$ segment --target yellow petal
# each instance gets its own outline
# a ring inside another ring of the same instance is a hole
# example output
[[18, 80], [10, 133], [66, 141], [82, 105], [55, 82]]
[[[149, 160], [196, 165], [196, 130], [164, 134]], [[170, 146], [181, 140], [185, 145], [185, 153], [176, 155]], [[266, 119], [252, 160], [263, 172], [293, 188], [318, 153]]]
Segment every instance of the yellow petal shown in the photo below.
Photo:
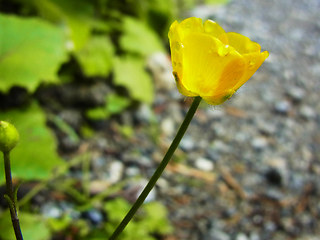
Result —
[[246, 62], [245, 61], [243, 57], [239, 56], [239, 57], [233, 59], [229, 61], [222, 71], [218, 82], [217, 83], [217, 87], [215, 91], [218, 93], [223, 92], [226, 90], [233, 90], [242, 78], [245, 73]]
[[172, 23], [169, 29], [169, 31], [168, 35], [170, 43], [176, 41], [180, 41], [180, 38], [178, 34], [178, 30], [177, 30], [179, 26], [179, 23], [176, 21]]
[[182, 56], [181, 49], [183, 45], [182, 44], [179, 33], [179, 24], [176, 20], [170, 27], [168, 35], [170, 44], [171, 54], [171, 59], [174, 73], [178, 73], [175, 75], [179, 75], [179, 78], [181, 78]]
[[241, 54], [251, 53], [254, 52], [259, 52], [260, 54], [261, 49], [260, 45], [257, 43], [252, 41], [247, 37], [237, 33], [231, 32], [230, 32], [226, 34], [228, 38], [229, 42], [229, 45], [233, 47]]
[[228, 43], [228, 38], [225, 31], [223, 29], [220, 25], [215, 22], [211, 20], [208, 20], [204, 22], [204, 32], [211, 35], [212, 36], [219, 39], [221, 42], [227, 45]]
[[177, 32], [181, 40], [183, 41], [185, 37], [189, 35], [191, 33], [203, 33], [204, 31], [202, 21], [202, 19], [194, 17], [192, 17], [184, 20], [180, 23], [177, 29]]
[[[231, 47], [226, 46], [217, 39], [205, 34], [189, 34], [189, 36], [184, 39], [183, 48], [181, 49], [182, 55], [182, 73], [177, 72], [181, 80], [181, 84], [189, 91], [196, 93], [202, 97], [219, 95], [227, 90], [231, 89], [242, 76], [243, 72], [244, 61], [240, 54]], [[231, 71], [227, 73], [225, 71], [226, 68], [231, 69]]]
[[198, 94], [192, 92], [187, 90], [183, 85], [181, 82], [181, 78], [180, 80], [178, 73], [177, 72], [173, 72], [174, 77], [176, 82], [177, 87], [179, 91], [182, 95], [190, 97], [199, 96]]
[[252, 76], [262, 64], [269, 55], [270, 54], [266, 51], [259, 53], [261, 52], [255, 53], [244, 54], [243, 56], [246, 62], [246, 65], [245, 69], [244, 74], [239, 82], [234, 86], [234, 90], [236, 90], [239, 88], [252, 77]]
[[220, 95], [208, 96], [203, 96], [202, 98], [209, 104], [213, 105], [217, 105], [221, 104], [230, 98], [235, 92], [234, 90], [226, 90], [226, 91], [219, 94]]

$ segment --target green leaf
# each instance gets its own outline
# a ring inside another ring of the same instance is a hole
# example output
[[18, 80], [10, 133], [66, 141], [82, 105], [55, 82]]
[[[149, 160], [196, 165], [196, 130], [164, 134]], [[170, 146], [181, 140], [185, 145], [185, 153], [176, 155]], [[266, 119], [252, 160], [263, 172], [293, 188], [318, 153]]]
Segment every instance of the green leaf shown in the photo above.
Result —
[[[41, 216], [22, 212], [19, 212], [19, 217], [21, 229], [24, 239], [41, 240], [49, 240], [50, 238], [50, 232], [44, 220]], [[7, 211], [1, 215], [0, 216], [0, 224], [1, 228], [0, 235], [0, 239], [5, 240], [14, 240], [16, 239], [14, 233], [10, 216], [9, 211]]]
[[[143, 205], [140, 210], [135, 217], [130, 222], [124, 230], [121, 235], [121, 239], [126, 240], [137, 239], [152, 240], [156, 239], [151, 235], [155, 233], [167, 234], [172, 232], [172, 228], [167, 218], [167, 211], [165, 207], [160, 203], [156, 202], [152, 202]], [[106, 222], [105, 227], [107, 234], [111, 234], [122, 219], [126, 214], [130, 208], [130, 204], [123, 199], [119, 198], [111, 201], [106, 202], [104, 209], [106, 212], [108, 217], [108, 221]]]
[[116, 114], [122, 112], [125, 108], [129, 106], [130, 102], [131, 101], [127, 98], [113, 94], [108, 94], [106, 98], [106, 105], [103, 107], [99, 107], [91, 109], [90, 108], [87, 112], [86, 110], [86, 115], [89, 119], [96, 120], [100, 120], [105, 119], [114, 114]]
[[[8, 120], [13, 123], [19, 132], [20, 136], [20, 140], [15, 149], [11, 151], [11, 168], [13, 176], [20, 179], [29, 180], [45, 179], [49, 178], [53, 169], [58, 166], [66, 163], [57, 155], [56, 150], [57, 146], [52, 132], [46, 127], [46, 122], [45, 115], [36, 103], [33, 103], [29, 108], [22, 110], [13, 110], [0, 113], [0, 119]], [[0, 164], [0, 184], [4, 182], [4, 170], [2, 164]]]
[[158, 51], [164, 52], [164, 48], [160, 39], [154, 31], [142, 22], [136, 19], [129, 17], [125, 17], [123, 20], [123, 34], [120, 39], [120, 47], [124, 50], [128, 52], [135, 53], [145, 56], [149, 55], [155, 52], [160, 52]]
[[147, 228], [149, 232], [155, 232], [165, 234], [172, 232], [172, 228], [167, 219], [168, 215], [167, 208], [166, 210], [165, 206], [158, 202], [151, 202], [147, 204], [145, 204], [144, 209], [148, 217], [141, 221], [144, 223], [142, 225], [146, 228]]
[[127, 88], [132, 97], [137, 100], [142, 102], [151, 103], [153, 100], [154, 94], [152, 81], [150, 77], [147, 73], [144, 68], [144, 61], [140, 58], [135, 57], [131, 56], [126, 56], [122, 57], [115, 58], [114, 75], [114, 80], [115, 84], [121, 85]]
[[76, 52], [75, 56], [79, 63], [81, 67], [84, 74], [88, 77], [100, 76], [104, 76], [104, 77], [108, 76], [112, 69], [113, 64], [114, 52], [114, 48], [112, 43], [109, 37], [105, 36], [96, 36], [91, 38], [85, 46], [81, 50]]
[[[81, 49], [87, 42], [89, 38], [91, 29], [91, 24], [93, 20], [94, 9], [90, 1], [66, 0], [32, 0], [33, 4], [37, 9], [42, 17], [51, 21], [58, 24], [63, 25], [66, 32], [70, 38], [73, 44], [74, 49], [77, 50]], [[23, 0], [28, 1], [30, 0]]]
[[95, 108], [94, 108], [87, 110], [85, 114], [87, 118], [91, 119], [92, 120], [101, 120], [106, 119], [110, 116], [109, 115], [106, 111], [105, 107], [97, 107]]
[[130, 209], [130, 207], [129, 203], [125, 200], [121, 198], [116, 198], [115, 200], [109, 201], [104, 205], [104, 209], [107, 213], [108, 215], [108, 219], [110, 222], [117, 223], [121, 221], [125, 215]]
[[69, 216], [66, 215], [61, 218], [49, 218], [47, 219], [47, 223], [51, 230], [55, 232], [62, 231], [66, 229], [66, 228], [70, 226], [73, 221], [73, 219]]
[[119, 113], [125, 109], [125, 108], [129, 106], [130, 102], [131, 101], [127, 98], [114, 94], [110, 94], [106, 96], [106, 111], [111, 114], [115, 114]]
[[57, 80], [57, 72], [63, 62], [67, 60], [64, 35], [61, 30], [40, 19], [34, 18], [21, 18], [13, 16], [0, 14], [0, 74], [0, 90], [7, 91], [13, 86], [22, 86], [33, 92], [41, 82], [45, 80], [53, 82]]

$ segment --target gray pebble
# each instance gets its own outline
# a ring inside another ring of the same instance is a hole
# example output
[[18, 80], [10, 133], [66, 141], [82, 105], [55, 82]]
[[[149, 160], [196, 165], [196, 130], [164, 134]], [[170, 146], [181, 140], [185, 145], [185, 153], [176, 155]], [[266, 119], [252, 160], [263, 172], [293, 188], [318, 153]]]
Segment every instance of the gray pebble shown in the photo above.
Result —
[[268, 146], [268, 142], [266, 138], [264, 137], [255, 137], [253, 140], [252, 138], [251, 145], [255, 150], [260, 151], [267, 147]]
[[303, 105], [299, 110], [299, 112], [300, 116], [308, 120], [314, 119], [316, 117], [316, 113], [314, 109], [312, 107], [305, 105]]
[[188, 135], [185, 135], [181, 141], [180, 144], [181, 149], [185, 151], [192, 151], [190, 150], [194, 149], [195, 145], [195, 143], [192, 137]]
[[298, 102], [302, 101], [305, 96], [305, 90], [299, 87], [292, 87], [287, 90], [287, 92], [288, 96], [292, 98], [291, 99]]
[[277, 102], [276, 103], [274, 107], [275, 112], [280, 114], [287, 115], [290, 111], [292, 107], [290, 102], [285, 100]]
[[235, 239], [236, 240], [249, 240], [249, 239], [244, 233], [241, 233], [237, 234], [237, 235]]
[[215, 228], [213, 229], [209, 232], [210, 239], [213, 240], [229, 240], [231, 239], [230, 236], [226, 233], [218, 229]]
[[197, 159], [196, 158], [195, 165], [196, 167], [201, 170], [206, 171], [212, 171], [214, 169], [214, 165], [212, 161], [206, 158], [201, 157]]
[[115, 183], [121, 180], [123, 175], [124, 167], [123, 163], [119, 161], [114, 161], [110, 163], [109, 168], [109, 180], [111, 183]]

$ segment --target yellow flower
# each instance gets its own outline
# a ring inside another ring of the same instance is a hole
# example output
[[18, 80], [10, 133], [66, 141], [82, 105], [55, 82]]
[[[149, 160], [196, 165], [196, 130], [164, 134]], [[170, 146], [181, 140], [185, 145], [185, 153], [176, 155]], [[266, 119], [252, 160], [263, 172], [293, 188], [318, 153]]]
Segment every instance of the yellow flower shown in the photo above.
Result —
[[214, 105], [221, 104], [232, 96], [257, 70], [268, 56], [268, 51], [261, 52], [261, 48], [259, 44], [240, 34], [231, 32], [227, 33], [214, 21], [208, 20], [203, 23], [200, 18], [191, 17], [179, 23], [176, 20], [171, 26], [169, 32], [169, 37], [173, 70], [179, 92], [186, 96], [200, 96], [208, 103]]

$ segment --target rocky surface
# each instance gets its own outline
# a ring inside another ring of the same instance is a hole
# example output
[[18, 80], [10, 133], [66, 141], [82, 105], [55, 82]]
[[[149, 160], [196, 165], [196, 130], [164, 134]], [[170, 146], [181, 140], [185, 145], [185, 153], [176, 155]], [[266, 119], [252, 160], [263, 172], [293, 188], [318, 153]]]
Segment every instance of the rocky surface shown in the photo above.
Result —
[[[316, 239], [319, 234], [319, 169], [320, 143], [319, 120], [320, 107], [318, 99], [320, 72], [320, 18], [318, 13], [320, 1], [287, 1], [239, 0], [218, 8], [197, 8], [191, 15], [213, 18], [229, 31], [239, 32], [260, 43], [263, 49], [269, 51], [270, 56], [250, 81], [228, 102], [222, 106], [203, 109], [204, 123], [200, 121], [199, 114], [188, 133], [195, 145], [191, 151], [185, 150], [188, 164], [199, 168], [204, 157], [212, 162], [214, 166], [212, 173], [216, 175], [216, 179], [201, 186], [190, 187], [187, 183], [183, 188], [179, 183], [172, 188], [181, 189], [179, 193], [172, 193], [173, 200], [168, 205], [177, 204], [171, 209], [179, 209], [177, 213], [172, 213], [173, 220], [180, 224], [182, 218], [186, 224], [177, 229], [178, 239], [258, 239]], [[182, 205], [177, 199], [184, 199]], [[217, 117], [213, 112], [220, 112]], [[180, 176], [170, 176], [175, 179]]]

